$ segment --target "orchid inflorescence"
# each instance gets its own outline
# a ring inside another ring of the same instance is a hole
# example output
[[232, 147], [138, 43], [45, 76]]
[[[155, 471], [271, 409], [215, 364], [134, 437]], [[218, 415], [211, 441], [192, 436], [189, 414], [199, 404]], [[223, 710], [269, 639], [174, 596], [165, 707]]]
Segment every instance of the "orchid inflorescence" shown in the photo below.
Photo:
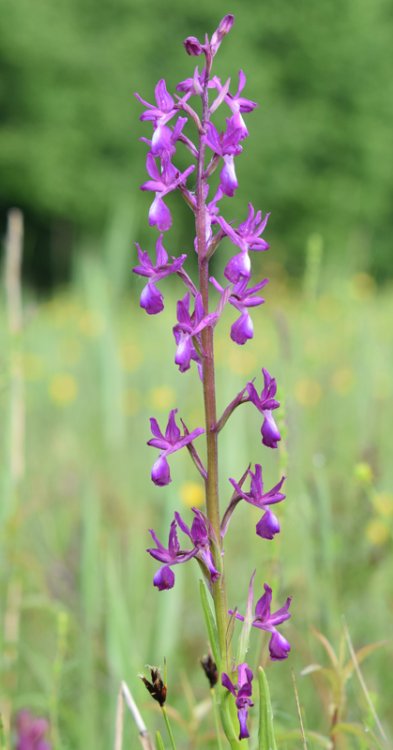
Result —
[[[243, 96], [247, 76], [239, 71], [237, 90], [233, 92], [230, 79], [224, 82], [211, 73], [213, 61], [224, 38], [232, 28], [234, 17], [229, 14], [223, 18], [214, 34], [202, 43], [195, 37], [188, 37], [183, 44], [188, 55], [205, 58], [203, 66], [197, 66], [192, 75], [177, 85], [178, 94], [172, 96], [162, 78], [155, 87], [155, 103], [151, 104], [135, 94], [145, 109], [139, 119], [152, 123], [151, 137], [141, 139], [149, 146], [145, 164], [149, 178], [140, 188], [153, 194], [148, 216], [150, 226], [158, 230], [154, 259], [137, 244], [139, 264], [132, 270], [147, 280], [140, 297], [140, 305], [151, 316], [165, 309], [161, 283], [167, 277], [176, 275], [185, 285], [185, 295], [177, 302], [177, 320], [173, 327], [175, 346], [174, 362], [183, 374], [195, 365], [202, 381], [205, 411], [205, 426], [189, 430], [184, 422], [177, 423], [177, 408], [170, 411], [166, 427], [162, 429], [155, 418], [150, 419], [152, 437], [147, 444], [160, 451], [151, 471], [152, 482], [159, 487], [171, 483], [169, 457], [185, 446], [206, 485], [206, 512], [192, 508], [193, 518], [189, 526], [176, 511], [170, 526], [167, 546], [159, 540], [154, 530], [149, 530], [154, 544], [146, 551], [161, 564], [153, 579], [154, 586], [160, 591], [171, 589], [175, 583], [174, 567], [195, 558], [199, 564], [213, 599], [220, 652], [218, 671], [227, 700], [233, 694], [238, 714], [240, 740], [248, 737], [247, 716], [251, 701], [253, 673], [245, 661], [233, 666], [228, 648], [227, 633], [229, 618], [245, 622], [245, 616], [227, 608], [223, 569], [223, 544], [234, 509], [242, 501], [258, 507], [263, 514], [256, 527], [257, 536], [270, 541], [280, 532], [280, 523], [270, 507], [286, 499], [282, 491], [285, 476], [271, 489], [264, 490], [262, 464], [248, 467], [240, 480], [229, 478], [233, 492], [224, 514], [220, 514], [218, 499], [218, 436], [235, 409], [246, 403], [252, 404], [262, 414], [261, 443], [274, 450], [282, 438], [272, 413], [281, 406], [276, 397], [276, 381], [266, 369], [262, 369], [263, 385], [260, 393], [253, 381], [247, 382], [225, 409], [221, 417], [217, 417], [214, 372], [214, 331], [228, 302], [239, 314], [231, 326], [230, 338], [241, 347], [255, 335], [250, 311], [265, 302], [260, 293], [268, 282], [266, 278], [251, 284], [251, 252], [265, 252], [270, 247], [262, 235], [269, 219], [249, 203], [246, 219], [237, 224], [222, 216], [222, 200], [235, 194], [238, 187], [235, 160], [241, 153], [248, 131], [243, 116], [253, 111], [258, 104]], [[194, 214], [196, 231], [194, 245], [198, 263], [198, 280], [194, 281], [185, 269], [188, 254], [170, 255], [164, 246], [164, 235], [172, 226], [172, 216], [165, 197], [176, 189]], [[276, 628], [289, 618], [290, 597], [282, 608], [271, 613], [272, 590], [265, 582], [263, 595], [257, 602], [251, 625], [270, 633], [269, 652], [273, 660], [286, 659], [291, 645]], [[210, 275], [209, 262], [225, 237], [235, 246], [235, 252], [226, 264], [221, 281]], [[173, 164], [179, 146], [188, 152], [192, 162], [183, 172]], [[211, 119], [221, 106], [228, 108], [225, 130], [220, 132]], [[205, 465], [198, 451], [201, 435], [205, 436], [207, 460]], [[209, 179], [219, 169], [218, 185], [211, 197]], [[247, 611], [252, 612], [253, 574], [249, 588]], [[223, 726], [232, 747], [236, 747], [227, 721]], [[217, 298], [215, 308], [211, 310], [211, 293]], [[193, 105], [195, 98], [200, 100], [199, 112]], [[195, 140], [189, 133], [193, 126], [196, 131]]]

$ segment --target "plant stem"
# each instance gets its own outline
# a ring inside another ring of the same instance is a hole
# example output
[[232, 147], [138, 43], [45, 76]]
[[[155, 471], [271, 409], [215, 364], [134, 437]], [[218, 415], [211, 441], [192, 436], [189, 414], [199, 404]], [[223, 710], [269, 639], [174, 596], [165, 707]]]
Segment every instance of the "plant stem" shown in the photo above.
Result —
[[173, 733], [171, 727], [168, 715], [164, 704], [161, 708], [164, 719], [168, 733], [170, 740], [172, 750], [176, 750], [176, 745]]
[[211, 690], [211, 695], [213, 707], [214, 720], [217, 740], [217, 750], [223, 750], [221, 740], [221, 729], [219, 717], [218, 703], [217, 701], [216, 692], [213, 687]]
[[[216, 406], [213, 329], [210, 325], [201, 332], [203, 352], [203, 389], [205, 416], [207, 451], [206, 501], [207, 515], [215, 535], [215, 543], [213, 551], [216, 566], [221, 575], [218, 582], [213, 585], [213, 595], [221, 656], [220, 672], [226, 664], [226, 650], [227, 609], [221, 550], [220, 521], [218, 486], [218, 454], [217, 435], [215, 427], [217, 421]], [[202, 133], [199, 137], [199, 152], [197, 168], [197, 178], [196, 195], [197, 199], [196, 218], [196, 231], [198, 254], [199, 276], [199, 286], [205, 314], [209, 312], [209, 261], [207, 257], [206, 229], [205, 178], [204, 172], [205, 152], [206, 147], [203, 138], [209, 119], [208, 96], [208, 85], [210, 70], [210, 66], [207, 59], [202, 97]]]
[[[216, 427], [217, 421], [213, 330], [212, 326], [207, 326], [201, 332], [202, 345], [203, 385], [207, 454], [207, 476], [205, 481], [206, 503], [207, 515], [214, 534], [212, 549], [215, 565], [220, 574], [218, 581], [212, 584], [212, 589], [220, 653], [220, 662], [217, 666], [220, 674], [224, 671], [231, 671], [230, 647], [227, 641], [228, 611], [222, 551], [222, 539], [220, 531], [220, 516], [218, 482], [218, 437]], [[202, 113], [201, 130], [199, 134], [199, 152], [198, 156], [196, 194], [197, 202], [195, 215], [199, 276], [199, 287], [205, 315], [209, 313], [209, 258], [206, 238], [207, 218], [207, 209], [205, 201], [205, 192], [206, 174], [204, 165], [206, 148], [203, 138], [209, 120], [208, 87], [211, 62], [207, 55], [202, 97]], [[219, 704], [222, 725], [226, 736], [232, 750], [240, 749], [245, 750], [248, 746], [246, 742], [239, 743], [234, 728], [233, 714], [237, 714], [232, 696], [224, 696], [224, 688], [218, 686], [217, 700]]]

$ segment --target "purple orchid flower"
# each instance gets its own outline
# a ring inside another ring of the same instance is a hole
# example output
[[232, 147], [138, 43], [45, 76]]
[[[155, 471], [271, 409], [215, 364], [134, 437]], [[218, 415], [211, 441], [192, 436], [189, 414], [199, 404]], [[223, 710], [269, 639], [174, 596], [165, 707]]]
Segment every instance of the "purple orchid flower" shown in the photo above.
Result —
[[188, 120], [184, 117], [178, 117], [173, 129], [166, 125], [161, 125], [155, 128], [151, 140], [150, 139], [143, 137], [139, 139], [148, 144], [150, 148], [151, 154], [155, 157], [165, 157], [170, 158], [176, 153], [176, 144], [179, 139], [184, 138], [182, 134], [183, 129]]
[[262, 443], [268, 447], [276, 448], [278, 443], [281, 439], [281, 436], [272, 414], [272, 410], [276, 409], [280, 406], [280, 402], [275, 399], [276, 392], [277, 388], [275, 379], [271, 376], [267, 370], [263, 368], [262, 371], [264, 379], [264, 388], [259, 396], [252, 382], [247, 383], [247, 390], [249, 395], [249, 399], [265, 417], [261, 429]]
[[27, 710], [23, 710], [18, 713], [16, 721], [16, 742], [15, 746], [16, 750], [51, 750], [51, 746], [45, 737], [49, 727], [48, 723], [45, 719], [36, 717]]
[[171, 524], [167, 548], [159, 541], [153, 529], [149, 530], [153, 540], [157, 548], [148, 548], [147, 551], [153, 558], [166, 564], [158, 570], [153, 579], [153, 584], [161, 591], [173, 588], [175, 581], [175, 576], [171, 568], [174, 565], [186, 562], [197, 554], [197, 548], [187, 551], [181, 551], [176, 529], [177, 523], [175, 519]]
[[[286, 659], [291, 649], [290, 643], [278, 632], [277, 626], [290, 618], [289, 608], [291, 601], [291, 597], [288, 597], [283, 607], [275, 612], [271, 613], [272, 590], [265, 582], [264, 587], [265, 593], [258, 601], [255, 607], [255, 617], [251, 625], [272, 634], [269, 643], [269, 651], [271, 660], [281, 660]], [[243, 622], [245, 617], [230, 609], [229, 614]], [[252, 576], [249, 592], [249, 598], [253, 596], [253, 578]]]
[[224, 97], [233, 114], [234, 127], [241, 129], [242, 139], [246, 138], [248, 135], [248, 131], [241, 113], [248, 113], [254, 110], [258, 106], [256, 102], [253, 101], [240, 96], [246, 84], [246, 77], [243, 71], [239, 70], [239, 85], [236, 94], [232, 95], [229, 93]]
[[191, 508], [195, 516], [190, 529], [185, 523], [178, 512], [175, 512], [175, 518], [179, 526], [182, 530], [190, 539], [194, 545], [195, 555], [204, 565], [208, 570], [211, 582], [215, 582], [221, 576], [215, 567], [210, 547], [210, 543], [213, 537], [213, 531], [210, 523], [207, 517], [198, 509]]
[[[238, 500], [243, 499], [247, 502], [265, 511], [264, 514], [256, 526], [256, 533], [263, 538], [272, 540], [276, 534], [280, 531], [279, 521], [275, 515], [267, 506], [275, 504], [284, 500], [286, 496], [280, 491], [285, 479], [285, 475], [269, 492], [264, 492], [264, 488], [262, 474], [262, 468], [260, 464], [255, 464], [255, 474], [249, 469], [247, 473], [251, 478], [249, 493], [244, 492], [241, 486], [232, 478], [229, 479], [237, 494], [232, 502], [233, 506]], [[227, 521], [226, 525], [228, 525], [229, 517], [227, 517]]]
[[148, 441], [148, 445], [152, 447], [158, 448], [161, 452], [158, 458], [152, 468], [151, 476], [153, 483], [159, 486], [165, 486], [171, 482], [170, 468], [167, 460], [167, 456], [179, 450], [193, 441], [193, 440], [204, 432], [204, 428], [197, 428], [190, 433], [182, 435], [179, 428], [176, 423], [176, 417], [177, 409], [172, 409], [169, 415], [165, 435], [163, 435], [155, 418], [150, 418], [151, 431], [154, 437]]
[[156, 314], [160, 312], [164, 309], [163, 295], [155, 284], [162, 279], [170, 275], [179, 271], [188, 255], [182, 254], [178, 259], [171, 255], [172, 263], [168, 262], [169, 260], [168, 255], [163, 245], [163, 236], [161, 233], [156, 243], [156, 262], [154, 265], [147, 252], [142, 250], [137, 242], [136, 245], [138, 254], [139, 264], [133, 268], [133, 272], [149, 279], [140, 296], [140, 305], [149, 314]]
[[[203, 85], [205, 74], [205, 70], [204, 68], [200, 74], [198, 66], [197, 66], [192, 77], [187, 78], [182, 81], [176, 86], [176, 90], [193, 95], [201, 96], [203, 89]], [[208, 89], [224, 89], [218, 76], [214, 76], [209, 80], [207, 85]]]
[[248, 709], [254, 705], [251, 699], [252, 691], [252, 684], [253, 674], [247, 663], [238, 664], [238, 679], [236, 687], [226, 673], [222, 673], [222, 685], [230, 691], [235, 698], [240, 729], [239, 740], [249, 738], [249, 734], [247, 726]]
[[195, 307], [194, 311], [191, 315], [189, 311], [190, 303], [190, 294], [188, 292], [177, 304], [177, 317], [178, 323], [173, 327], [173, 332], [177, 346], [175, 357], [175, 362], [179, 367], [179, 372], [184, 372], [189, 369], [191, 360], [201, 364], [200, 357], [193, 343], [193, 338], [197, 340], [199, 351], [202, 346], [199, 334], [203, 329], [214, 324], [218, 316], [217, 312], [204, 315], [202, 296], [198, 293], [195, 298]]
[[224, 165], [220, 175], [220, 186], [223, 193], [229, 197], [233, 197], [234, 193], [238, 186], [234, 163], [234, 156], [240, 154], [243, 148], [240, 146], [241, 134], [241, 130], [236, 128], [232, 118], [227, 120], [227, 130], [223, 133], [219, 133], [213, 124], [209, 122], [205, 138], [205, 142], [215, 154], [222, 157], [224, 161]]
[[141, 190], [156, 192], [155, 198], [149, 209], [149, 224], [152, 226], [156, 225], [160, 232], [166, 231], [171, 227], [172, 221], [171, 214], [163, 199], [165, 195], [174, 190], [180, 185], [185, 183], [189, 174], [194, 171], [195, 166], [191, 165], [182, 174], [176, 169], [167, 156], [161, 159], [162, 165], [161, 173], [157, 166], [154, 156], [148, 152], [146, 160], [146, 168], [148, 173], [152, 179], [147, 181], [141, 185]]
[[241, 252], [233, 257], [226, 266], [224, 272], [225, 277], [233, 283], [237, 283], [241, 278], [249, 278], [251, 273], [251, 262], [248, 254], [250, 250], [255, 251], [264, 251], [268, 249], [269, 245], [265, 240], [260, 237], [266, 226], [270, 214], [268, 212], [262, 220], [261, 210], [256, 213], [251, 203], [249, 203], [248, 218], [235, 229], [221, 216], [217, 216], [217, 222], [225, 234], [231, 241], [241, 249]]
[[[229, 303], [233, 305], [241, 314], [231, 327], [231, 331], [230, 335], [232, 340], [239, 345], [244, 345], [246, 341], [253, 338], [254, 329], [251, 317], [247, 311], [247, 308], [261, 305], [265, 302], [264, 298], [254, 295], [270, 281], [266, 278], [253, 287], [247, 288], [248, 279], [243, 277], [234, 285], [228, 299]], [[214, 277], [210, 277], [210, 281], [219, 293], [222, 295], [226, 292]]]

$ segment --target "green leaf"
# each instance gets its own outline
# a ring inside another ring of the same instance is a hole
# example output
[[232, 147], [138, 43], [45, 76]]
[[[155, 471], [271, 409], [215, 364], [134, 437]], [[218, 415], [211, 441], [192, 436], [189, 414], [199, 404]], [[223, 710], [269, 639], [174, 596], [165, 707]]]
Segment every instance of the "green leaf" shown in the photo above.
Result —
[[258, 750], [277, 750], [274, 732], [273, 721], [273, 714], [270, 697], [270, 693], [265, 673], [262, 667], [259, 667], [258, 671], [259, 691], [260, 706], [259, 707], [259, 731]]
[[200, 591], [201, 601], [205, 619], [205, 621], [214, 660], [217, 665], [220, 665], [220, 653], [217, 628], [215, 620], [208, 598], [205, 582], [200, 579]]
[[239, 664], [245, 661], [249, 646], [250, 635], [253, 619], [253, 586], [255, 575], [255, 570], [251, 577], [248, 594], [247, 606], [240, 636], [237, 663]]
[[159, 750], [165, 750], [164, 742], [163, 741], [160, 733], [157, 729], [156, 736], [156, 749]]

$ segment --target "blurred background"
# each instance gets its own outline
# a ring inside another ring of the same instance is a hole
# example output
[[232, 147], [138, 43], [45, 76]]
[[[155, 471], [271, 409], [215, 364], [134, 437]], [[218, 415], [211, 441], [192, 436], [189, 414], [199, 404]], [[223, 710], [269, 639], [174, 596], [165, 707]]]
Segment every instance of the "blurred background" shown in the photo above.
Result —
[[[310, 747], [332, 747], [332, 714], [338, 694], [347, 695], [335, 748], [377, 747], [378, 723], [369, 703], [375, 706], [387, 734], [391, 720], [392, 645], [388, 639], [362, 664], [367, 693], [354, 672], [343, 687], [343, 670], [300, 675], [309, 664], [329, 666], [329, 656], [312, 628], [319, 630], [351, 666], [346, 626], [355, 649], [390, 638], [392, 627], [392, 577], [393, 481], [391, 465], [393, 314], [391, 257], [393, 174], [391, 43], [393, 12], [391, 0], [323, 0], [208, 2], [109, 0], [2, 0], [0, 36], [0, 210], [3, 244], [15, 261], [3, 264], [0, 366], [1, 462], [0, 505], [0, 703], [6, 747], [12, 747], [11, 720], [22, 707], [49, 718], [54, 748], [111, 748], [119, 679], [128, 680], [153, 728], [157, 719], [136, 677], [146, 663], [168, 664], [170, 695], [182, 747], [209, 747], [211, 720], [206, 714], [206, 684], [197, 662], [207, 647], [196, 599], [198, 570], [179, 570], [174, 591], [158, 594], [150, 585], [155, 566], [145, 553], [151, 525], [164, 536], [175, 507], [186, 509], [202, 501], [202, 488], [185, 455], [173, 457], [173, 484], [161, 490], [150, 484], [149, 415], [165, 424], [169, 409], [176, 405], [192, 427], [201, 424], [202, 409], [196, 372], [180, 375], [173, 366], [172, 328], [180, 287], [166, 283], [166, 310], [151, 320], [138, 307], [140, 280], [132, 276], [135, 240], [150, 251], [156, 234], [147, 226], [148, 197], [137, 189], [145, 179], [145, 146], [137, 139], [150, 134], [133, 91], [151, 102], [157, 78], [165, 77], [170, 91], [193, 71], [195, 61], [186, 56], [181, 40], [213, 31], [224, 14], [233, 11], [237, 21], [216, 60], [216, 73], [236, 83], [240, 66], [247, 74], [246, 96], [261, 104], [246, 120], [251, 134], [237, 163], [239, 190], [225, 205], [227, 219], [244, 220], [248, 201], [272, 214], [266, 233], [271, 253], [253, 257], [256, 277], [270, 276], [265, 306], [254, 313], [256, 338], [240, 351], [229, 339], [230, 311], [216, 334], [220, 408], [250, 379], [265, 365], [280, 383], [280, 420], [285, 443], [273, 457], [260, 447], [258, 416], [245, 406], [222, 435], [222, 496], [228, 495], [227, 476], [239, 477], [250, 460], [263, 462], [267, 483], [288, 473], [286, 506], [280, 508], [283, 534], [272, 544], [256, 539], [249, 508], [240, 508], [231, 528], [227, 555], [231, 603], [244, 608], [249, 577], [258, 560], [258, 584], [273, 582], [279, 607], [293, 593], [293, 619], [286, 632], [295, 647], [290, 661], [267, 667], [282, 748], [300, 746], [291, 669], [295, 675]], [[171, 255], [190, 250], [193, 234], [190, 213], [177, 196], [169, 196], [174, 222], [165, 244]], [[230, 250], [224, 245], [214, 264], [219, 276]], [[129, 719], [124, 727], [129, 748], [138, 743]], [[18, 248], [22, 249], [22, 296], [19, 300]], [[196, 715], [190, 709], [193, 694], [201, 705]], [[187, 156], [179, 150], [177, 166], [187, 166]]]

